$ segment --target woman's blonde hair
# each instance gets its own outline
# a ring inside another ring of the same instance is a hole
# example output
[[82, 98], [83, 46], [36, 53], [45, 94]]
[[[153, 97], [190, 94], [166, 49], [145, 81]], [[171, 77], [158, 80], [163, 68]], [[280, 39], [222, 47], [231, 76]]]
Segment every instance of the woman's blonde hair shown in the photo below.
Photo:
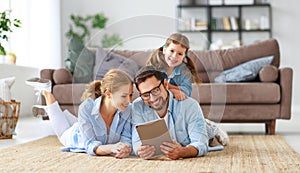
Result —
[[[168, 47], [171, 43], [176, 44], [176, 45], [179, 44], [183, 47], [186, 48], [186, 53], [185, 51], [186, 57], [186, 63], [184, 60], [183, 63], [185, 63], [187, 67], [190, 71], [193, 77], [193, 81], [197, 83], [201, 83], [202, 82], [199, 76], [198, 76], [195, 63], [187, 56], [188, 50], [189, 48], [184, 45], [187, 45], [189, 43], [185, 43], [183, 44], [179, 41], [174, 40], [172, 39], [174, 34], [172, 34], [166, 41], [164, 47]], [[163, 52], [163, 47], [161, 47], [152, 52], [146, 63], [147, 66], [152, 66], [158, 69], [168, 69], [169, 67], [165, 60]], [[186, 39], [187, 39], [184, 35], [176, 34], [176, 38], [178, 38], [178, 40], [182, 40], [182, 38], [185, 38], [185, 42], [187, 42]]]
[[96, 99], [97, 98], [104, 95], [104, 92], [108, 90], [109, 91], [112, 93], [119, 90], [120, 87], [125, 85], [132, 84], [133, 84], [133, 82], [127, 73], [121, 70], [117, 69], [111, 69], [105, 74], [102, 80], [96, 80], [92, 82], [87, 85], [85, 90], [81, 98], [82, 102], [83, 101], [88, 98]]

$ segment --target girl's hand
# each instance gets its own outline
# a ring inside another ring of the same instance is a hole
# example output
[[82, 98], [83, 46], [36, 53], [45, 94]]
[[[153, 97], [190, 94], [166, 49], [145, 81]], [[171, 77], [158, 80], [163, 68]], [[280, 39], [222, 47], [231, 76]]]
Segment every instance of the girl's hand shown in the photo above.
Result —
[[185, 93], [180, 90], [170, 90], [173, 94], [176, 100], [184, 100], [188, 98]]

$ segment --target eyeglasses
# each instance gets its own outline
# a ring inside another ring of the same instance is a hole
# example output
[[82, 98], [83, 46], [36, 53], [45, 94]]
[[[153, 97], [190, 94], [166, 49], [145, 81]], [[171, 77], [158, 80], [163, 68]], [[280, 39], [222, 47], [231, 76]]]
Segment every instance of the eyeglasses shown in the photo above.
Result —
[[147, 92], [140, 94], [140, 97], [144, 100], [149, 100], [150, 98], [150, 94], [154, 96], [155, 96], [159, 95], [161, 91], [160, 87], [163, 82], [163, 79], [158, 86]]

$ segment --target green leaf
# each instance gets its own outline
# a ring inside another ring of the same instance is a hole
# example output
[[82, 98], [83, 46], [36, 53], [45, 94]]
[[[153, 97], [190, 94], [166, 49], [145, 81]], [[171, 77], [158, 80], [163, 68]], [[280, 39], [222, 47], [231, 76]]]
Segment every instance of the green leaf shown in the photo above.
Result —
[[[17, 19], [11, 19], [10, 16], [11, 10], [5, 10], [7, 11], [0, 12], [1, 16], [0, 21], [0, 39], [8, 42], [9, 40], [9, 33], [13, 32], [13, 29], [16, 28], [20, 28], [21, 26], [21, 20]], [[0, 54], [5, 55], [6, 53], [5, 48], [0, 44]]]
[[108, 34], [104, 34], [104, 35], [101, 42], [102, 42], [102, 47], [105, 48], [110, 48], [116, 46], [122, 46], [123, 44], [121, 37], [120, 38], [119, 34], [114, 34], [110, 35]]
[[3, 46], [0, 44], [0, 55], [6, 55], [6, 52]]

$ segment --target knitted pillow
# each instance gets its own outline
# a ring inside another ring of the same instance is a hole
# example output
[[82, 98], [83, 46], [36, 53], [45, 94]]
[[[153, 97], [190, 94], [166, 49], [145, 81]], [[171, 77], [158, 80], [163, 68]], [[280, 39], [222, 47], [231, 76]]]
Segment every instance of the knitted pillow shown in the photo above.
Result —
[[15, 77], [6, 77], [8, 78], [4, 78], [0, 79], [0, 98], [1, 98], [5, 101], [10, 101], [11, 99], [11, 92], [10, 90], [12, 86], [15, 81]]

